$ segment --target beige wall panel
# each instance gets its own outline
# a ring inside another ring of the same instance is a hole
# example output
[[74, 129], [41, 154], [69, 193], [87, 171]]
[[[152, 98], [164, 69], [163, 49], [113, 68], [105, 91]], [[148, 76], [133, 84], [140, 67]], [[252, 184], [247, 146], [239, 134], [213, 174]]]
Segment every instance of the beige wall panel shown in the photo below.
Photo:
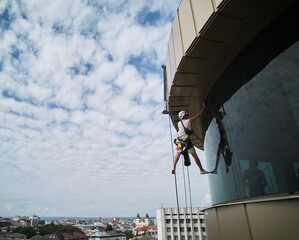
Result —
[[251, 240], [250, 235], [249, 229], [245, 212], [244, 207], [243, 205], [233, 205], [235, 206], [220, 207], [217, 209], [218, 217], [219, 230], [221, 234], [221, 239], [224, 240]]
[[171, 69], [169, 57], [169, 49], [168, 51], [169, 46], [170, 45], [168, 45], [166, 57], [166, 68], [167, 80], [167, 84], [168, 94], [169, 94], [172, 81]]
[[187, 74], [178, 72], [176, 75], [175, 80], [174, 78], [174, 83], [178, 85], [183, 85], [183, 84], [191, 86], [195, 86], [194, 87], [199, 83], [200, 79], [200, 74], [193, 74], [189, 73]]
[[253, 240], [262, 240], [267, 239], [276, 240], [280, 240], [284, 239], [289, 240], [299, 240], [299, 199], [291, 199], [293, 200], [278, 201], [249, 204], [247, 206], [247, 214]]
[[183, 43], [183, 50], [185, 54], [186, 52], [193, 41], [196, 37], [196, 32], [194, 23], [193, 18], [191, 7], [189, 0], [182, 0], [181, 4], [180, 5], [178, 13], [179, 17], [180, 24], [181, 28], [182, 39]]
[[224, 0], [214, 0], [216, 8], [217, 7], [221, 4], [221, 2]]
[[207, 236], [209, 240], [218, 240], [222, 238], [220, 238], [218, 222], [217, 217], [217, 213], [215, 208], [213, 208], [204, 211], [204, 215], [206, 226]]
[[175, 87], [175, 85], [173, 85], [171, 91], [171, 96], [189, 96], [191, 97], [194, 90], [194, 87]]
[[196, 27], [196, 31], [199, 33], [204, 25], [212, 14], [214, 12], [213, 7], [212, 0], [191, 0], [193, 11]]
[[179, 23], [178, 14], [175, 17], [172, 27], [173, 39], [174, 49], [175, 55], [175, 57], [176, 69], [180, 63], [183, 56], [183, 50], [181, 38], [181, 35]]
[[[174, 97], [169, 100], [169, 104], [172, 110], [174, 109], [172, 108], [180, 107], [181, 111], [183, 109], [187, 110], [187, 107], [189, 104], [190, 97]], [[176, 114], [174, 117], [178, 118]]]
[[174, 49], [172, 34], [172, 31], [171, 31], [169, 40], [169, 44], [168, 48], [169, 52], [169, 58], [171, 74], [172, 78], [171, 77], [170, 83], [172, 84], [173, 79], [175, 75], [177, 69], [176, 68], [175, 60]]

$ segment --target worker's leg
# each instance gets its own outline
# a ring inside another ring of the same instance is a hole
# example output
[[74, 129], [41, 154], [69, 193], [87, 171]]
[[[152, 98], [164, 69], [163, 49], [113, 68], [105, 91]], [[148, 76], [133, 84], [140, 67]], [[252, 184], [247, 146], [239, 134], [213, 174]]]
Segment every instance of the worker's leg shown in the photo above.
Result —
[[213, 170], [214, 171], [210, 171], [212, 172], [210, 173], [217, 174], [217, 171], [220, 159], [220, 153], [218, 150], [217, 155], [215, 167]]
[[174, 160], [174, 167], [172, 171], [172, 174], [175, 174], [175, 171], [177, 163], [179, 159], [181, 153], [179, 152], [177, 152], [177, 153]]
[[201, 164], [200, 159], [199, 159], [197, 154], [195, 153], [191, 153], [196, 163], [200, 169], [201, 174], [206, 174], [210, 173], [203, 169], [203, 168]]
[[202, 172], [204, 170], [199, 159], [197, 154], [195, 153], [191, 153], [196, 163]]

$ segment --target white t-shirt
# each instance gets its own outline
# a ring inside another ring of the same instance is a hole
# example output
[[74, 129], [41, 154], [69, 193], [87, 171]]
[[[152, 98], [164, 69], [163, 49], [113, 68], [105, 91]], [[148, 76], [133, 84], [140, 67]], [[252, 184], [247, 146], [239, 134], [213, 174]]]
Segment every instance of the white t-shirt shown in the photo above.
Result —
[[[190, 130], [191, 130], [191, 124], [190, 119], [184, 119], [178, 122], [178, 138], [184, 140], [188, 138], [189, 137], [185, 132], [184, 128], [185, 127], [186, 128]], [[182, 121], [183, 123], [183, 124], [182, 126]], [[183, 128], [183, 125], [185, 126]]]

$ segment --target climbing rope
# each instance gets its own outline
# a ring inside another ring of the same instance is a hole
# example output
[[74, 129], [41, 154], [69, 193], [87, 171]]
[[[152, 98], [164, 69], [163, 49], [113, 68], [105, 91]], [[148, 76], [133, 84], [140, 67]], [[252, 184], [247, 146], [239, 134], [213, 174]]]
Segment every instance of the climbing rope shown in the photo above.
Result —
[[183, 175], [184, 185], [185, 199], [186, 209], [188, 207], [187, 202], [187, 196], [186, 185], [185, 176], [184, 165], [184, 161], [183, 156], [181, 153], [182, 162], [181, 160], [182, 164]]
[[189, 192], [189, 198], [190, 202], [191, 214], [192, 216], [192, 205], [191, 190], [190, 178], [189, 173], [189, 169], [187, 166], [187, 174], [188, 178]]
[[[170, 131], [171, 145], [172, 153], [173, 165], [174, 163], [174, 157], [173, 144], [172, 146], [173, 141], [172, 134], [171, 126], [170, 117], [169, 119], [169, 127]], [[176, 173], [174, 174], [175, 178], [175, 186], [176, 194], [177, 208], [179, 208], [179, 201], [178, 197], [177, 182]]]
[[[171, 121], [170, 121], [171, 119], [173, 123], [174, 122], [172, 112], [169, 105], [168, 104], [169, 114], [169, 125], [170, 131], [171, 145], [173, 160], [174, 163], [174, 157], [173, 144], [172, 146], [173, 142], [171, 127]], [[183, 159], [183, 156], [182, 153], [180, 157], [182, 158], [181, 162], [182, 162], [183, 175], [184, 187], [185, 199], [186, 209], [188, 206], [187, 195], [186, 184], [185, 175]], [[175, 184], [176, 194], [177, 202], [177, 206], [179, 206], [178, 194], [177, 181], [176, 174], [176, 170], [175, 172]], [[191, 196], [190, 180], [188, 168], [187, 166], [188, 179], [189, 191], [190, 200], [190, 204], [192, 207]]]

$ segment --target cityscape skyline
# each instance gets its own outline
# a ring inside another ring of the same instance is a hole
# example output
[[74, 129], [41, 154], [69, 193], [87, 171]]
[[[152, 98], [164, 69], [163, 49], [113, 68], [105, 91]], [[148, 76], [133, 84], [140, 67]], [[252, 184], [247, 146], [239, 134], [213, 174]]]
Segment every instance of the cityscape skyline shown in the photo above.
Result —
[[[79, 1], [33, 1], [29, 2], [1, 1], [0, 6], [1, 31], [0, 46], [0, 136], [1, 142], [0, 175], [0, 216], [8, 216], [16, 214], [30, 215], [34, 212], [41, 216], [79, 216], [84, 217], [97, 216], [134, 216], [137, 212], [154, 216], [157, 208], [176, 206], [174, 177], [171, 173], [173, 157], [172, 152], [173, 145], [170, 139], [168, 116], [162, 115], [163, 105], [163, 74], [161, 66], [165, 63], [166, 50], [172, 23], [180, 0], [154, 1], [122, 1], [96, 2]], [[193, 162], [189, 168], [193, 206], [209, 206], [211, 203], [207, 176], [201, 176], [196, 165]], [[181, 207], [189, 206], [189, 201], [184, 195], [185, 191], [183, 173], [180, 165], [177, 174], [180, 202]], [[205, 168], [205, 157], [202, 151], [197, 152]], [[177, 133], [172, 129], [173, 138]]]

